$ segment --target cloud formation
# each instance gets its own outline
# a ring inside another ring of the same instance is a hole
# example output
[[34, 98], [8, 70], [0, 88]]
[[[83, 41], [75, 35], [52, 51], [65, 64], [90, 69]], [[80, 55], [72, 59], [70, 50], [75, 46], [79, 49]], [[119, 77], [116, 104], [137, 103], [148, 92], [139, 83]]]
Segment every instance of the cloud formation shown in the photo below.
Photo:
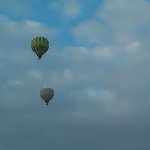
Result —
[[77, 0], [66, 1], [64, 0], [63, 1], [59, 2], [61, 1], [52, 1], [49, 5], [49, 9], [52, 10], [56, 11], [60, 13], [64, 19], [72, 19], [78, 16], [82, 13], [82, 7], [81, 3]]
[[[64, 31], [65, 35], [60, 33], [64, 28], [60, 25], [61, 30], [56, 26], [50, 26], [49, 21], [45, 22], [37, 21], [39, 19], [25, 19], [17, 20], [5, 15], [0, 15], [0, 77], [0, 115], [1, 121], [0, 132], [0, 149], [6, 150], [13, 149], [26, 149], [30, 150], [51, 149], [80, 150], [87, 149], [101, 149], [105, 150], [109, 149], [116, 150], [149, 150], [149, 144], [150, 132], [149, 128], [150, 100], [150, 82], [149, 78], [150, 74], [149, 66], [150, 62], [149, 41], [149, 31], [148, 29], [150, 21], [148, 18], [149, 10], [149, 2], [140, 0], [135, 1], [121, 0], [106, 0], [95, 9], [93, 9], [93, 15], [89, 18], [85, 18], [70, 26]], [[39, 35], [47, 37], [50, 41], [53, 39], [66, 40], [70, 44], [65, 44], [62, 48], [58, 43], [43, 56], [42, 60], [38, 61], [37, 58], [30, 48], [30, 43], [33, 37]], [[59, 9], [59, 17], [66, 17], [66, 23], [71, 19], [79, 17], [82, 12], [83, 3], [76, 1], [66, 2], [68, 1], [53, 2], [48, 6], [50, 13]], [[55, 96], [47, 108], [40, 97], [39, 92], [42, 87], [52, 87], [55, 92]], [[44, 5], [38, 7], [44, 7]]]

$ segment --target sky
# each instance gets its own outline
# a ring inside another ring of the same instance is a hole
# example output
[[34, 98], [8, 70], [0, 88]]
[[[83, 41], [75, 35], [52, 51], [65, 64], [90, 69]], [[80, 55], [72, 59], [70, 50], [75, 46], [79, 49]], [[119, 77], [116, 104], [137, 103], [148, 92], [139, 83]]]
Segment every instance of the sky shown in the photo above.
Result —
[[[150, 56], [150, 29], [150, 1], [148, 0], [46, 0], [0, 0], [0, 150], [7, 150], [90, 150], [150, 150]], [[52, 45], [47, 53], [39, 60], [33, 52], [31, 48], [31, 40], [37, 36], [43, 36], [47, 38]], [[40, 97], [40, 90], [44, 87], [54, 88], [55, 94], [53, 99], [47, 107]]]

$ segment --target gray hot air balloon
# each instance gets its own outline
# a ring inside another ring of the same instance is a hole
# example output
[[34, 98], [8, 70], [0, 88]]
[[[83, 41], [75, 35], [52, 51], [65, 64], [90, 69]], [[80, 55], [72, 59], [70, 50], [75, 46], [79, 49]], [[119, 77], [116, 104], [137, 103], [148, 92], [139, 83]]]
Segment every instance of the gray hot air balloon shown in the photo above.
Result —
[[47, 106], [49, 102], [54, 96], [54, 90], [50, 88], [43, 88], [42, 90], [41, 88], [40, 95], [41, 97], [46, 103]]

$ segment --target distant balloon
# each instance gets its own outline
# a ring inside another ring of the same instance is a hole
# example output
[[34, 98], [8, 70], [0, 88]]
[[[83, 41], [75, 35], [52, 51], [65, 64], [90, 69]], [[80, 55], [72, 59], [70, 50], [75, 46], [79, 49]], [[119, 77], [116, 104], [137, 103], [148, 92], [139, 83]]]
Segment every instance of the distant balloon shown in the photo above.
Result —
[[46, 53], [48, 51], [49, 47], [49, 42], [46, 38], [42, 37], [35, 37], [37, 38], [33, 38], [33, 40], [31, 42], [31, 47], [33, 51], [38, 57], [38, 59], [41, 59], [42, 55]]
[[41, 97], [46, 103], [47, 106], [49, 102], [54, 96], [54, 90], [50, 88], [43, 88], [42, 90], [41, 88], [40, 95]]

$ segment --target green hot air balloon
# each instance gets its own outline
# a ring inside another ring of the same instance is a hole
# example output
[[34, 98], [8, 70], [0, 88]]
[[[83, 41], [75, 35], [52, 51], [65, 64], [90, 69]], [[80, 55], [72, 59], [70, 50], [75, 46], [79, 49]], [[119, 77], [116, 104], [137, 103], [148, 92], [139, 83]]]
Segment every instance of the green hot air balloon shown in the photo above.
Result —
[[42, 90], [41, 88], [40, 95], [41, 97], [45, 102], [47, 106], [49, 102], [54, 96], [54, 90], [50, 88], [43, 88]]
[[48, 51], [49, 47], [49, 42], [46, 38], [42, 37], [35, 37], [37, 38], [33, 38], [33, 40], [31, 42], [31, 47], [33, 51], [38, 57], [38, 59], [41, 59], [42, 55], [46, 53]]

